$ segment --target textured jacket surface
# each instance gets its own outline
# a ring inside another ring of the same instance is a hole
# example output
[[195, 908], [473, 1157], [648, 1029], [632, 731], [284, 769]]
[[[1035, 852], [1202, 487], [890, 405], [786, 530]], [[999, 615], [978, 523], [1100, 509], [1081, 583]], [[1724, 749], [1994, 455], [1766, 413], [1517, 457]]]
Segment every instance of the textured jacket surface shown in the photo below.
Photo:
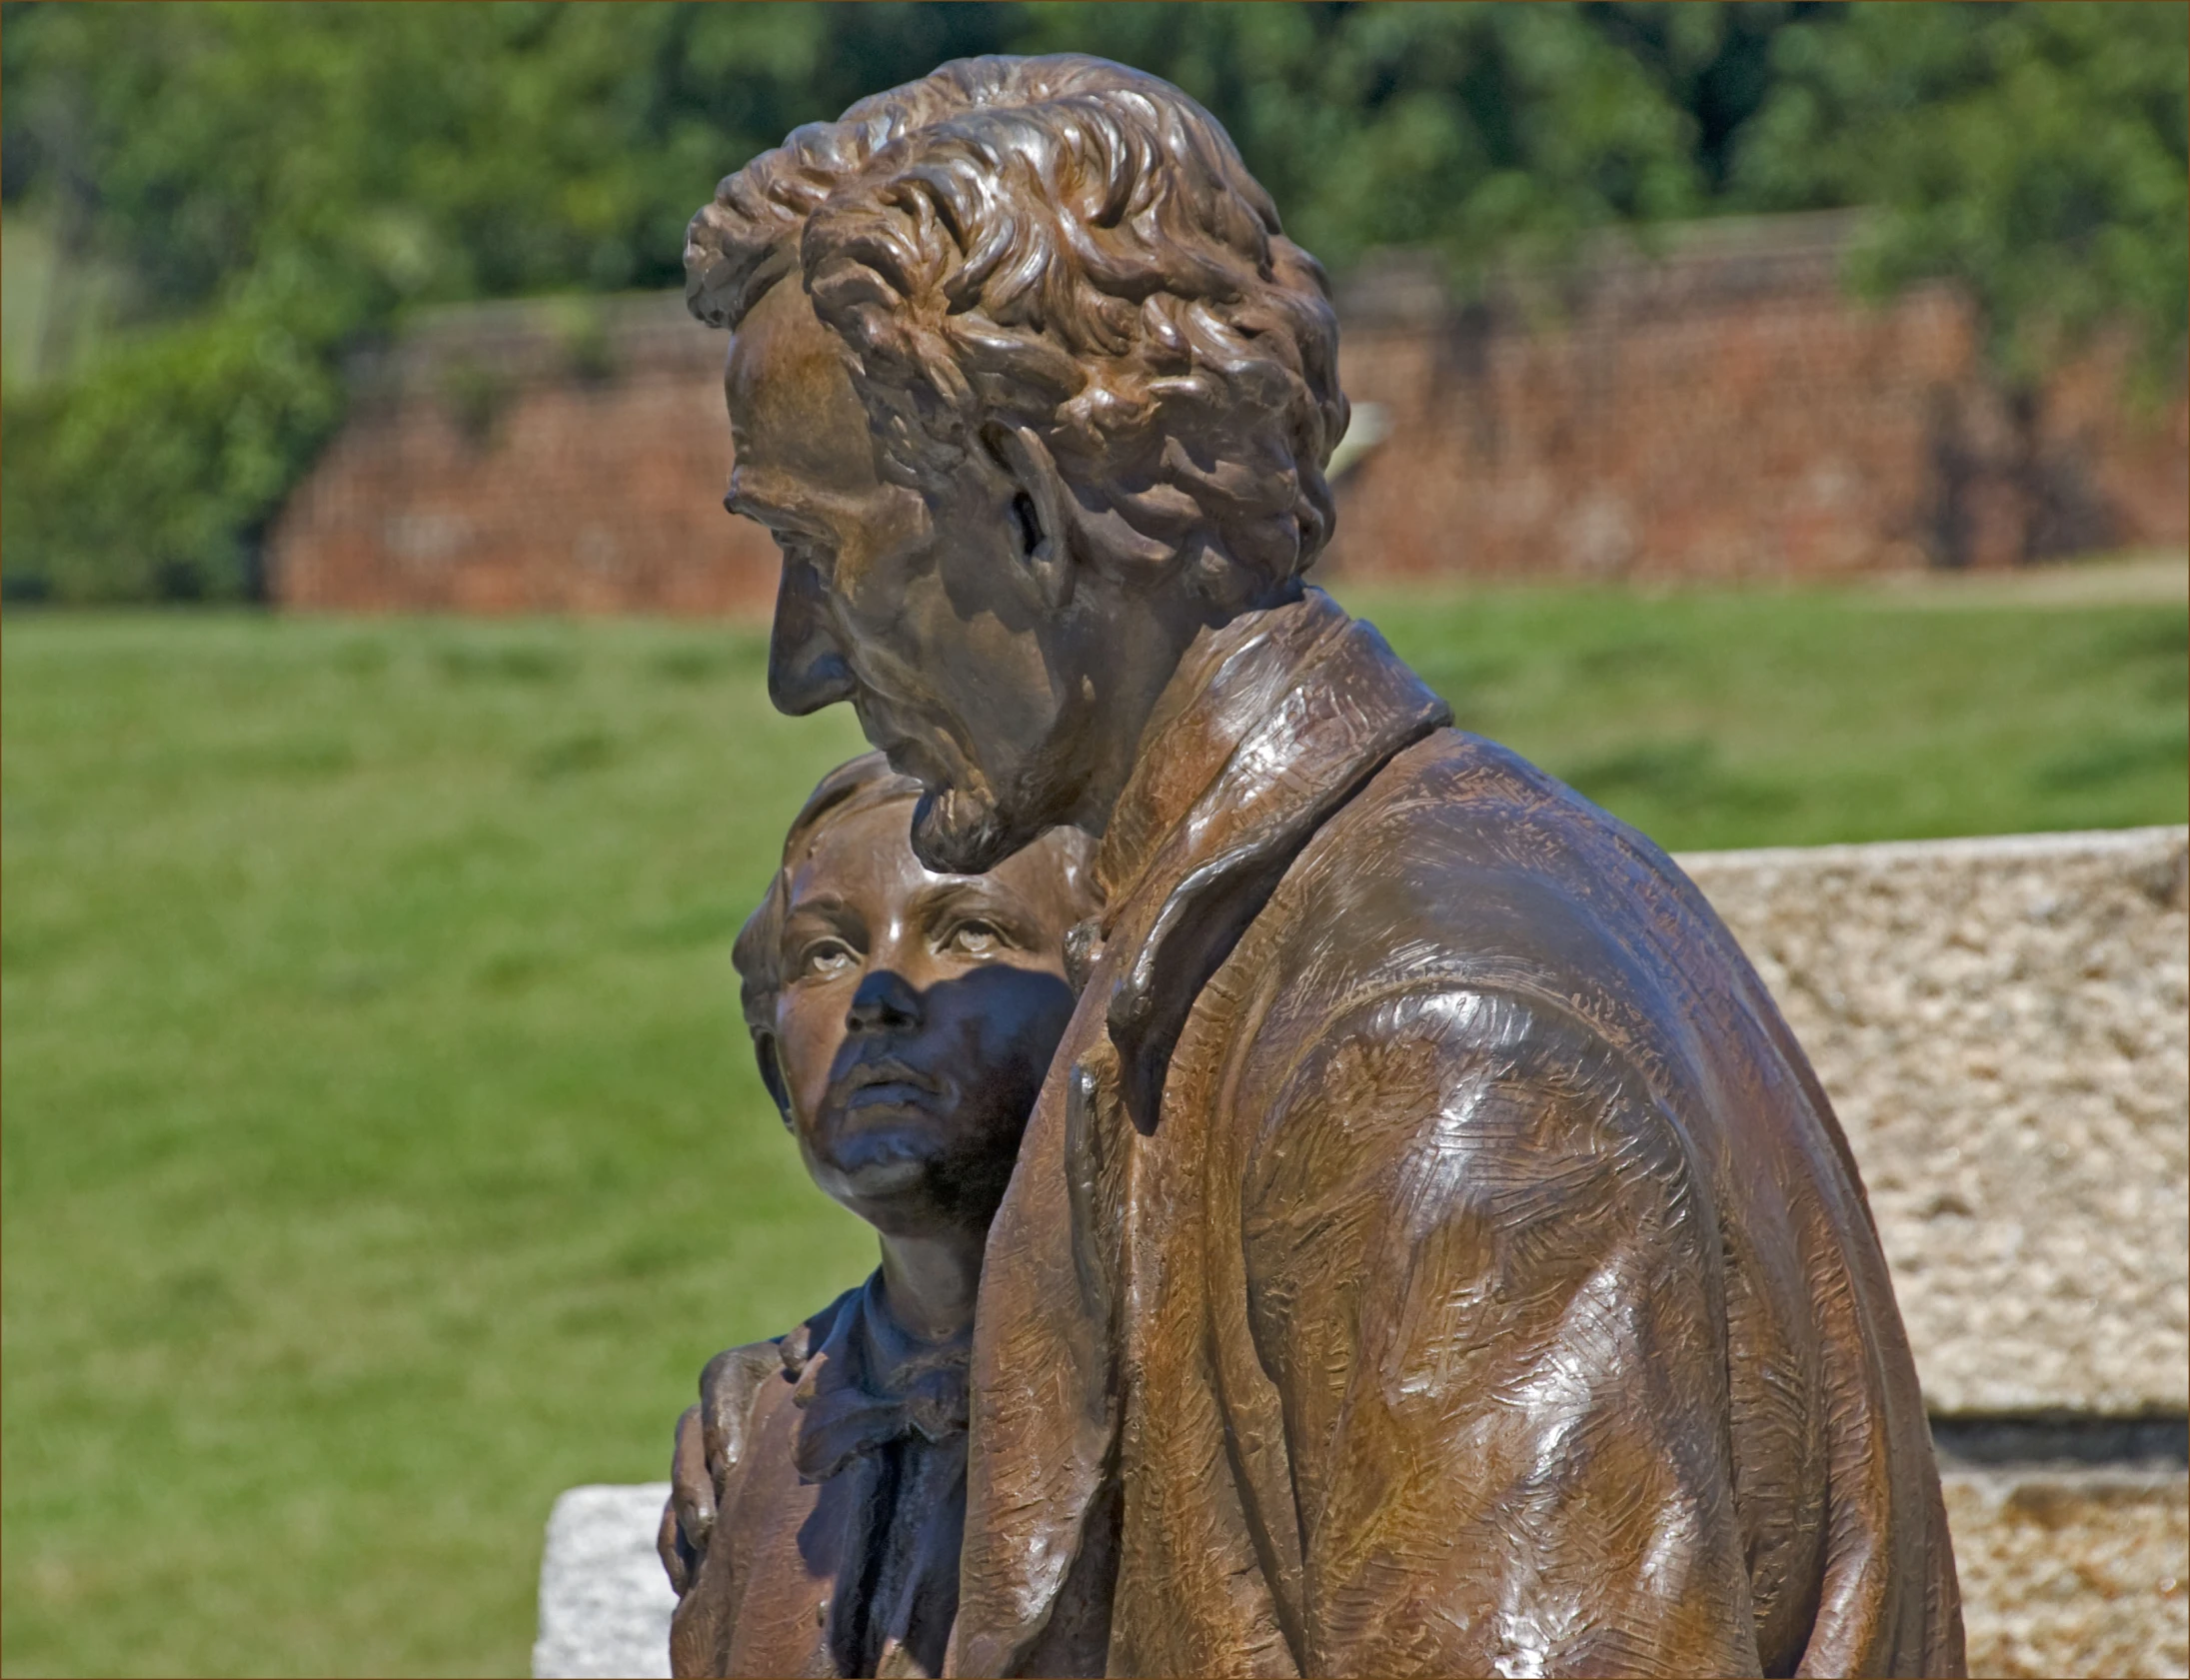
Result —
[[1189, 1674], [1960, 1673], [1963, 1653], [1955, 1579], [1927, 1426], [1883, 1258], [1839, 1125], [1764, 987], [1696, 889], [1655, 845], [1501, 748], [1465, 733], [1369, 630], [1312, 590], [1299, 603], [1234, 622], [1197, 648], [1165, 694], [1096, 861], [1107, 902], [1082, 994], [991, 1237], [976, 1323], [967, 1530], [953, 1659], [961, 1671]]

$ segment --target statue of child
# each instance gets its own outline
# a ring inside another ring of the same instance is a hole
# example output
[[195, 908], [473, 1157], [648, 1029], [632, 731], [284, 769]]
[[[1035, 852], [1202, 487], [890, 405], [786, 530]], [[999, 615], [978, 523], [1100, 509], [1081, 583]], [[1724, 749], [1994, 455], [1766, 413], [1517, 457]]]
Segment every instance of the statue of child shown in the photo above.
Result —
[[672, 1670], [679, 1675], [939, 1675], [957, 1606], [965, 1499], [969, 1347], [987, 1230], [1013, 1171], [1022, 1131], [1075, 1002], [1066, 967], [1067, 934], [1095, 909], [1084, 835], [1061, 828], [982, 876], [931, 874], [909, 845], [910, 806], [922, 789], [870, 753], [823, 780], [790, 829], [779, 874], [734, 947], [746, 1016], [764, 1077], [817, 1185], [880, 1231], [882, 1264], [871, 1277], [782, 1337], [720, 1353], [701, 1378], [702, 1403], [681, 1418], [659, 1549], [681, 1598], [672, 1629]]

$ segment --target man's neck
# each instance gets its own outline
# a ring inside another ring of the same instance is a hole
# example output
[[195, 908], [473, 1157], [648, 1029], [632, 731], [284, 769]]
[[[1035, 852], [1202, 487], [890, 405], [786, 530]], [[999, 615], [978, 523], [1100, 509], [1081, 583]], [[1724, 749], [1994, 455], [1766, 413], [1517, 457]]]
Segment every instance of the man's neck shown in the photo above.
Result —
[[1087, 725], [1101, 746], [1085, 772], [1070, 822], [1098, 840], [1105, 833], [1119, 797], [1133, 778], [1147, 745], [1161, 733], [1167, 720], [1198, 691], [1199, 682], [1189, 676], [1202, 652], [1237, 623], [1298, 601], [1303, 587], [1294, 579], [1271, 589], [1266, 598], [1232, 612], [1181, 594], [1166, 603], [1128, 592], [1110, 594], [1096, 611], [1095, 640], [1102, 651], [1103, 676], [1093, 681], [1110, 691]]

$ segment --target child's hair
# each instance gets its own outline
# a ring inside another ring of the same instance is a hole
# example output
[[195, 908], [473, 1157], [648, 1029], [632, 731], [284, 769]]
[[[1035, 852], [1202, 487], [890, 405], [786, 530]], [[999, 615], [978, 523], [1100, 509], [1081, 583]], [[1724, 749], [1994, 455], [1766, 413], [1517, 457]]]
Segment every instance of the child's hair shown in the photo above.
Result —
[[793, 859], [824, 818], [850, 815], [856, 810], [921, 796], [921, 784], [892, 770], [880, 751], [856, 757], [826, 775], [795, 818], [785, 838], [782, 861], [760, 903], [742, 927], [734, 946], [733, 960], [740, 977], [742, 1010], [771, 1090], [783, 1101], [773, 1055], [776, 1004], [783, 981], [781, 962], [782, 929], [788, 906]]

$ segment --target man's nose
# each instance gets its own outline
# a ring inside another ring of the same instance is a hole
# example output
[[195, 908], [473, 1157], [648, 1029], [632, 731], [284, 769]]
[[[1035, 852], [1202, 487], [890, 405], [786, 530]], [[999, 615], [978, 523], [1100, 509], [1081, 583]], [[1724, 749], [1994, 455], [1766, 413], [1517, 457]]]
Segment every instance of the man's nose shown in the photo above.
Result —
[[805, 716], [837, 702], [850, 700], [856, 692], [850, 667], [830, 626], [824, 585], [811, 562], [787, 559], [783, 567], [772, 630], [768, 675], [770, 699], [778, 711], [790, 716]]
[[870, 972], [862, 981], [848, 1010], [847, 1027], [853, 1033], [873, 1033], [908, 1030], [919, 1027], [922, 1012], [919, 994], [908, 981], [892, 970], [886, 968]]

